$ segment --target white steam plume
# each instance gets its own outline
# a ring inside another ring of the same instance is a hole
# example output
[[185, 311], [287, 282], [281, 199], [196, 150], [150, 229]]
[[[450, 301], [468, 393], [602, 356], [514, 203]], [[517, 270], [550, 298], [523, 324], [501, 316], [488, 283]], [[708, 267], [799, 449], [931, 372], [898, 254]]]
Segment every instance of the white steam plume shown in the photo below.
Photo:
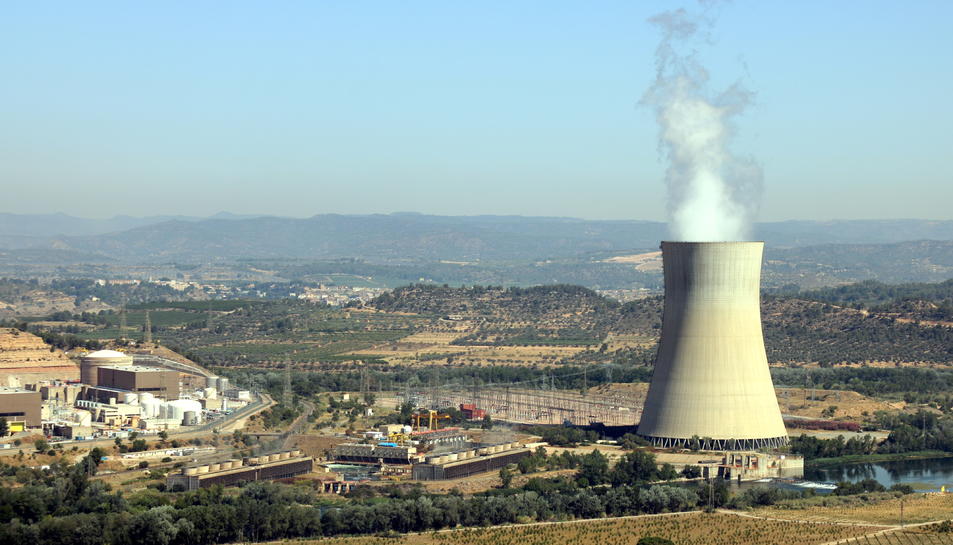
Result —
[[732, 131], [731, 119], [743, 111], [753, 96], [738, 83], [713, 96], [707, 89], [709, 75], [697, 60], [694, 53], [680, 55], [676, 47], [687, 44], [703, 30], [709, 29], [712, 23], [705, 15], [695, 16], [681, 9], [655, 15], [649, 21], [661, 29], [663, 36], [657, 50], [657, 78], [643, 97], [642, 103], [654, 107], [659, 127], [660, 148], [670, 162], [665, 176], [668, 188], [669, 228], [674, 239], [681, 241], [734, 241], [746, 239], [760, 200], [761, 170], [752, 160], [736, 157], [728, 150]]

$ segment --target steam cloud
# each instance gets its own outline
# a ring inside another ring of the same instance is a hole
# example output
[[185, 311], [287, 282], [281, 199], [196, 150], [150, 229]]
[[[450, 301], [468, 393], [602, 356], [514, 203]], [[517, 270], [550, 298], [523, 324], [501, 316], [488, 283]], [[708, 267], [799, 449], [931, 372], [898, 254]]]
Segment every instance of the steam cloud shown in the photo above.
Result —
[[648, 20], [661, 29], [663, 36], [656, 53], [657, 73], [655, 81], [642, 98], [642, 103], [655, 109], [659, 130], [659, 144], [669, 163], [665, 176], [668, 189], [669, 228], [674, 239], [680, 241], [734, 241], [746, 239], [760, 200], [761, 170], [752, 160], [736, 157], [729, 149], [732, 132], [731, 121], [750, 104], [753, 95], [737, 83], [720, 93], [712, 94], [708, 89], [709, 74], [698, 61], [694, 51], [682, 55], [677, 48], [688, 45], [700, 34], [706, 34], [713, 24], [706, 14], [693, 15], [682, 9], [661, 13]]

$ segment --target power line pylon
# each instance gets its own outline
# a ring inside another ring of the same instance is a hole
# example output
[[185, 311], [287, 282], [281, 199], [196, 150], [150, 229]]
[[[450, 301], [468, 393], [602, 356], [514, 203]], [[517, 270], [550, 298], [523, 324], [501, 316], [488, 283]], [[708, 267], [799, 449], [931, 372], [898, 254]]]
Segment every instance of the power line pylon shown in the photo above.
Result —
[[153, 342], [152, 335], [152, 326], [151, 321], [150, 314], [148, 310], [145, 311], [144, 334], [144, 341], [146, 344], [150, 344]]
[[285, 362], [285, 367], [284, 371], [282, 399], [284, 404], [290, 408], [292, 401], [291, 371], [291, 360], [289, 357]]

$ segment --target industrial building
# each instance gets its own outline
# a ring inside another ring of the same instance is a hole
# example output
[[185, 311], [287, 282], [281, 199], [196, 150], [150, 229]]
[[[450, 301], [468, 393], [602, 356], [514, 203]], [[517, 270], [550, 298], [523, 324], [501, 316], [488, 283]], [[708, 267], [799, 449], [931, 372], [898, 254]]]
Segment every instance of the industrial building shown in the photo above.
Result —
[[662, 330], [655, 368], [637, 433], [659, 447], [693, 446], [708, 450], [750, 450], [785, 445], [788, 440], [769, 371], [762, 334], [760, 310], [760, 278], [763, 242], [663, 242], [661, 246], [664, 272], [665, 296]]
[[332, 452], [332, 456], [336, 461], [357, 463], [380, 464], [410, 464], [423, 460], [422, 456], [418, 455], [416, 447], [408, 446], [369, 444], [343, 443], [335, 446]]
[[427, 457], [424, 463], [414, 464], [412, 474], [414, 480], [441, 480], [461, 478], [480, 473], [492, 471], [517, 462], [523, 458], [531, 455], [530, 449], [523, 447], [517, 442], [485, 446], [458, 451], [431, 455]]
[[313, 471], [313, 458], [302, 455], [298, 449], [274, 454], [233, 460], [205, 465], [184, 468], [178, 473], [167, 475], [167, 488], [174, 489], [195, 490], [216, 485], [228, 486], [251, 481], [281, 479], [309, 473]]
[[40, 393], [19, 388], [0, 387], [0, 417], [5, 418], [8, 423], [9, 433], [23, 431], [27, 428], [33, 428], [40, 427], [42, 423], [41, 416], [41, 406], [42, 402]]
[[109, 350], [99, 350], [85, 355], [81, 358], [80, 367], [80, 379], [83, 384], [94, 386], [98, 385], [98, 368], [106, 366], [129, 366], [133, 365], [133, 357], [117, 351]]
[[179, 375], [178, 371], [135, 365], [125, 365], [121, 366], [97, 366], [97, 381], [95, 385], [140, 393], [147, 392], [157, 397], [168, 399], [178, 399], [180, 393], [179, 382]]

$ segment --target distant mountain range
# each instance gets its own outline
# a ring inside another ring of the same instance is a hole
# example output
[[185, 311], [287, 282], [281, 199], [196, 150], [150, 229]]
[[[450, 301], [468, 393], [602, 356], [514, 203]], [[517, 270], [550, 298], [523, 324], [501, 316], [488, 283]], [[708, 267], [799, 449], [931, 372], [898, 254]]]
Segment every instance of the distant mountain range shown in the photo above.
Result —
[[[567, 218], [504, 216], [436, 216], [408, 213], [384, 215], [319, 215], [305, 219], [260, 216], [253, 217], [222, 214], [209, 218], [156, 216], [141, 218], [119, 216], [106, 220], [92, 220], [63, 215], [26, 215], [0, 214], [0, 248], [11, 250], [58, 250], [70, 252], [66, 259], [71, 261], [80, 255], [97, 255], [105, 259], [132, 262], [180, 261], [197, 262], [245, 259], [322, 259], [357, 258], [380, 263], [446, 261], [525, 261], [576, 258], [600, 258], [618, 253], [658, 248], [659, 241], [668, 237], [664, 222], [589, 220]], [[756, 224], [753, 238], [765, 240], [769, 249], [776, 249], [837, 244], [888, 244], [916, 240], [953, 240], [953, 221], [903, 220], [865, 220], [861, 221], [793, 221]]]

